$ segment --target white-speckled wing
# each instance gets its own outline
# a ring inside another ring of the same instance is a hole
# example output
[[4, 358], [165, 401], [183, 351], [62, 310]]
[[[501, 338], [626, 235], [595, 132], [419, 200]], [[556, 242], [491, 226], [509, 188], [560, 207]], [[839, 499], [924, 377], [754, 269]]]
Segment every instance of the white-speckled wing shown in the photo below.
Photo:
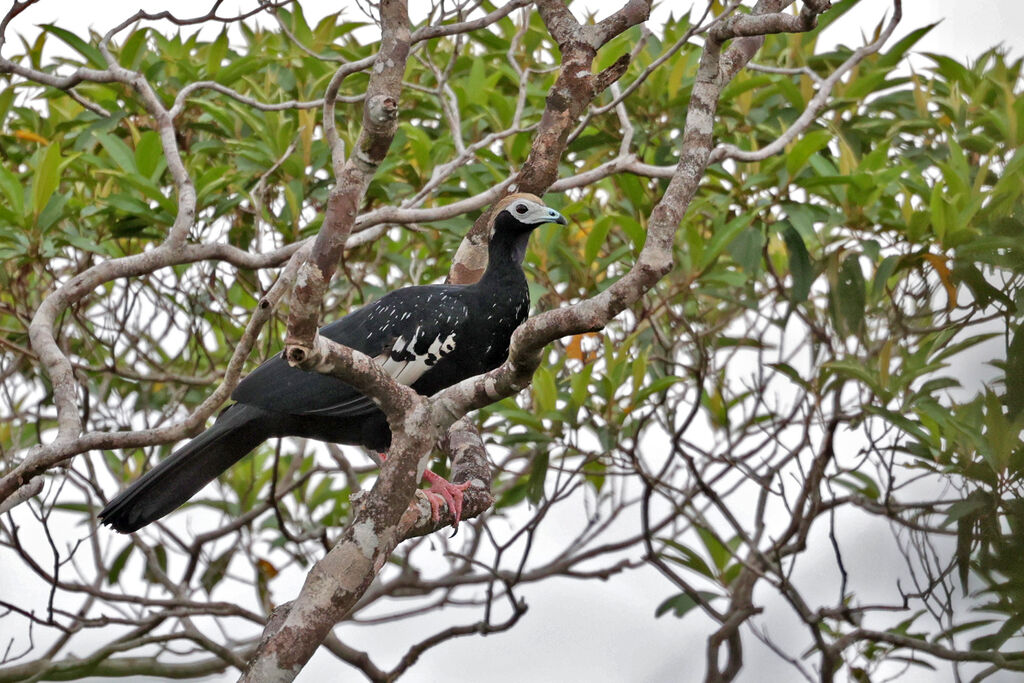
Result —
[[[446, 356], [456, 352], [462, 331], [469, 318], [468, 308], [459, 297], [457, 288], [435, 285], [398, 290], [321, 329], [324, 336], [372, 356], [388, 374], [404, 385], [413, 385]], [[342, 417], [366, 414], [376, 409], [373, 401], [339, 379], [292, 368], [278, 356], [258, 368], [240, 384], [233, 395], [234, 400], [276, 411], [299, 415]]]

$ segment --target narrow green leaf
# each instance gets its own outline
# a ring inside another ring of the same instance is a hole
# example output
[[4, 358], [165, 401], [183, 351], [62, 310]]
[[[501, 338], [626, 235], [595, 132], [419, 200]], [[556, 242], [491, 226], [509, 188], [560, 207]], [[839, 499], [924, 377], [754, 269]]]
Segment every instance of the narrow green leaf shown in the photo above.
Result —
[[540, 451], [533, 459], [527, 489], [527, 497], [533, 504], [537, 504], [544, 497], [544, 485], [549, 463], [549, 455], [547, 451]]
[[466, 100], [468, 104], [476, 106], [486, 102], [488, 95], [486, 84], [485, 60], [473, 60], [468, 78], [466, 84]]
[[933, 231], [941, 243], [944, 239], [948, 225], [946, 206], [946, 202], [944, 196], [944, 190], [942, 181], [938, 181], [932, 189], [929, 205], [929, 215]]
[[742, 269], [751, 276], [757, 275], [760, 271], [765, 238], [763, 230], [756, 226], [751, 226], [740, 233], [732, 243], [729, 250], [733, 258]]
[[156, 572], [166, 573], [167, 567], [167, 552], [164, 545], [158, 545], [153, 548], [153, 556], [155, 559], [155, 567], [153, 560], [148, 556], [144, 567], [143, 579], [150, 583], [161, 583]]
[[[906, 433], [915, 437], [921, 442], [926, 443], [930, 440], [928, 436], [921, 428], [920, 425], [901, 414], [887, 409], [869, 405], [865, 407], [865, 411], [882, 417]], [[851, 372], [855, 372], [855, 368], [856, 364], [852, 364], [847, 368]]]
[[970, 642], [970, 649], [978, 651], [988, 651], [997, 650], [1012, 637], [1016, 636], [1021, 629], [1024, 628], [1024, 614], [1014, 614], [1008, 618], [996, 633], [978, 638]]
[[45, 232], [58, 220], [63, 216], [65, 207], [71, 195], [70, 191], [67, 193], [56, 193], [52, 194], [42, 211], [40, 212], [36, 221], [36, 226], [41, 230]]
[[584, 262], [588, 264], [594, 263], [601, 248], [605, 245], [612, 222], [609, 216], [604, 216], [595, 221], [587, 237], [584, 249]]
[[67, 30], [51, 24], [44, 24], [39, 27], [44, 31], [55, 36], [67, 44], [87, 59], [90, 65], [100, 69], [104, 69], [108, 67], [105, 59], [97, 47], [91, 45], [73, 33]]
[[716, 579], [716, 574], [699, 554], [687, 546], [670, 539], [660, 539], [668, 546], [676, 550], [680, 555], [674, 555], [666, 552], [662, 556], [666, 559], [688, 568], [710, 579]]
[[227, 54], [228, 48], [228, 38], [226, 28], [218, 36], [209, 46], [206, 62], [207, 74], [214, 77], [221, 71], [222, 63]]
[[844, 260], [840, 269], [835, 293], [837, 308], [840, 320], [840, 328], [848, 334], [858, 334], [862, 327], [865, 315], [866, 301], [866, 286], [859, 260], [859, 254], [849, 254]]
[[893, 255], [885, 257], [877, 267], [872, 286], [872, 299], [876, 301], [880, 299], [885, 290], [886, 285], [888, 281], [896, 271], [901, 262], [902, 256], [898, 255]]
[[833, 137], [831, 132], [823, 129], [819, 129], [808, 132], [796, 142], [786, 156], [786, 167], [790, 176], [795, 176], [798, 171], [803, 168], [810, 156], [826, 147]]
[[122, 170], [129, 174], [134, 174], [138, 172], [135, 161], [135, 155], [131, 148], [121, 139], [113, 135], [104, 133], [100, 133], [95, 136], [107, 152], [116, 165]]
[[594, 366], [592, 363], [586, 363], [579, 372], [575, 372], [570, 375], [570, 393], [571, 401], [574, 406], [581, 406], [585, 404], [589, 396], [590, 382]]
[[661, 393], [665, 391], [670, 387], [685, 380], [681, 377], [671, 376], [665, 376], [656, 379], [636, 393], [632, 400], [633, 405], [637, 405], [645, 401], [652, 395]]
[[33, 212], [37, 217], [45, 207], [58, 187], [59, 181], [59, 171], [61, 160], [60, 147], [56, 142], [48, 145], [46, 151], [35, 170], [32, 187], [32, 204]]
[[1005, 378], [1006, 392], [1005, 399], [1009, 420], [1016, 420], [1024, 410], [1024, 325], [1020, 325], [1013, 334], [1013, 338], [1007, 349], [1007, 354], [1005, 370]]
[[880, 488], [873, 478], [865, 473], [854, 470], [843, 474], [858, 481], [852, 482], [836, 478], [834, 482], [873, 500], [878, 500], [881, 495]]
[[[655, 614], [657, 619], [667, 613], [671, 610], [675, 617], [681, 618], [695, 607], [698, 606], [698, 602], [686, 593], [682, 593], [664, 600], [656, 609]], [[713, 593], [705, 591], [698, 591], [698, 595], [705, 600], [711, 600], [718, 596]]]
[[202, 586], [207, 593], [209, 595], [217, 584], [223, 579], [226, 574], [228, 567], [236, 549], [236, 546], [231, 546], [224, 553], [209, 563], [200, 580]]
[[733, 552], [721, 542], [711, 530], [699, 525], [696, 529], [704, 544], [714, 565], [718, 570], [722, 570], [733, 556]]
[[126, 564], [126, 563], [135, 547], [133, 543], [128, 543], [125, 547], [115, 558], [111, 565], [107, 574], [106, 581], [108, 585], [113, 585], [117, 584], [120, 575]]
[[0, 121], [6, 120], [8, 112], [14, 101], [16, 92], [14, 87], [8, 87], [0, 92]]
[[635, 251], [639, 252], [642, 248], [646, 239], [646, 231], [639, 221], [634, 218], [629, 216], [620, 215], [615, 217], [615, 222], [632, 241]]
[[0, 165], [0, 189], [6, 198], [8, 207], [19, 217], [24, 217], [24, 210], [25, 190], [22, 184], [14, 173], [7, 169], [5, 165]]
[[814, 278], [814, 274], [811, 266], [810, 257], [803, 239], [791, 225], [783, 231], [783, 236], [789, 255], [789, 267], [793, 280], [790, 296], [791, 302], [795, 304], [805, 301], [809, 294]]
[[142, 132], [134, 154], [134, 161], [139, 173], [148, 179], [155, 180], [154, 175], [158, 167], [163, 168], [163, 152], [159, 135], [153, 130]]
[[913, 31], [897, 42], [878, 59], [876, 66], [884, 69], [888, 69], [897, 65], [908, 51], [912, 47], [938, 24], [937, 22], [923, 26]]
[[702, 256], [700, 264], [701, 269], [707, 268], [722, 252], [726, 247], [730, 245], [737, 236], [753, 222], [760, 209], [754, 209], [735, 218], [714, 231]]
[[557, 389], [554, 375], [546, 366], [542, 366], [537, 369], [534, 375], [532, 382], [535, 405], [538, 412], [544, 412], [556, 409], [557, 393]]

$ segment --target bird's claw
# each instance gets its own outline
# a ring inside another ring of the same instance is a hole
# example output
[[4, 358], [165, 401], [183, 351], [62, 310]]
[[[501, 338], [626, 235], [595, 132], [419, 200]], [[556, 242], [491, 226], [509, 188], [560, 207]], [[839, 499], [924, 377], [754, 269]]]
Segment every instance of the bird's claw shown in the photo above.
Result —
[[431, 510], [432, 520], [438, 523], [440, 516], [440, 506], [443, 501], [454, 516], [453, 530], [457, 531], [462, 512], [464, 496], [463, 492], [471, 486], [470, 481], [459, 484], [453, 484], [429, 469], [424, 472], [424, 480], [430, 484], [430, 488], [425, 491]]

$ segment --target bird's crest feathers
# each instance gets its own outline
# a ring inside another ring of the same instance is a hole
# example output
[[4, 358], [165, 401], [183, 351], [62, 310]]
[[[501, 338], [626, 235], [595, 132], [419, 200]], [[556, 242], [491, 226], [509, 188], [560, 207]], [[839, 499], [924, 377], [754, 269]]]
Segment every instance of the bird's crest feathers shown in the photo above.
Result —
[[529, 201], [543, 206], [544, 204], [541, 198], [536, 195], [529, 193], [514, 193], [506, 196], [501, 199], [495, 204], [493, 214], [495, 216], [515, 201], [521, 199]]

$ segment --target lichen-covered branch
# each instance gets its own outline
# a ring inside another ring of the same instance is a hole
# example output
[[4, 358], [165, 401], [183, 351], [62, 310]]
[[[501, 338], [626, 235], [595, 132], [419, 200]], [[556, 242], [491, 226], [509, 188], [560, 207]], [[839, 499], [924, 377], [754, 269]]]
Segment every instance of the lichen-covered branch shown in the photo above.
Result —
[[[359, 211], [360, 202], [376, 170], [385, 157], [396, 132], [402, 81], [411, 42], [408, 13], [404, 1], [386, 0], [380, 3], [382, 33], [380, 50], [375, 58], [363, 108], [362, 128], [357, 142], [348, 159], [337, 175], [335, 185], [330, 194], [322, 226], [316, 238], [309, 260], [301, 266], [292, 295], [285, 354], [292, 363], [300, 363], [309, 356], [319, 323], [320, 302], [334, 273]], [[325, 114], [333, 114], [332, 94], [337, 94], [337, 75], [325, 100]]]

